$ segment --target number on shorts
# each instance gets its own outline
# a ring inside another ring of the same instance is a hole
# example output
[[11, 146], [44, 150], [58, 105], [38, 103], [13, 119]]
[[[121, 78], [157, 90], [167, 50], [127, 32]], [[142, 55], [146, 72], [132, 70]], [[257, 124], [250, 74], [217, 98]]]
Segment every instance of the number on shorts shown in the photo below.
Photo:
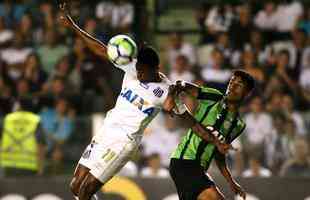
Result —
[[110, 161], [115, 157], [116, 153], [110, 149], [108, 149], [106, 153], [102, 156], [102, 158], [106, 163]]

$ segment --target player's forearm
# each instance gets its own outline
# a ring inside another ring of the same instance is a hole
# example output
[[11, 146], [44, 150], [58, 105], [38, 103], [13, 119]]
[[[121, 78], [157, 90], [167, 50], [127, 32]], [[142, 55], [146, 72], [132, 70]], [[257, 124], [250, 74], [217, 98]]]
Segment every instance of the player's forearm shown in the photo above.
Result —
[[174, 110], [172, 109], [175, 108], [176, 104], [175, 106], [174, 93], [173, 95], [170, 91], [169, 93], [163, 104], [163, 110], [168, 113], [170, 113]]
[[215, 158], [216, 164], [219, 170], [223, 176], [229, 184], [234, 184], [235, 181], [234, 180], [228, 167], [226, 163], [226, 159], [225, 155], [221, 154], [222, 153], [217, 152], [215, 156]]
[[219, 139], [214, 135], [213, 134], [213, 133], [200, 124], [201, 123], [196, 122], [195, 123], [192, 127], [192, 129], [196, 135], [197, 135], [203, 139], [204, 140], [210, 143], [217, 145], [220, 143], [221, 143]]
[[88, 33], [80, 28], [73, 20], [71, 17], [72, 16], [67, 15], [67, 18], [70, 20], [71, 24], [71, 29], [79, 36], [83, 39], [86, 44], [86, 45], [92, 52], [101, 57], [107, 57], [107, 50], [106, 45], [97, 39], [92, 36]]
[[182, 117], [186, 122], [187, 124], [194, 132], [196, 134], [200, 137], [206, 141], [217, 145], [220, 141], [216, 136], [212, 134], [212, 132], [198, 122], [197, 121], [189, 112], [185, 112], [182, 116]]

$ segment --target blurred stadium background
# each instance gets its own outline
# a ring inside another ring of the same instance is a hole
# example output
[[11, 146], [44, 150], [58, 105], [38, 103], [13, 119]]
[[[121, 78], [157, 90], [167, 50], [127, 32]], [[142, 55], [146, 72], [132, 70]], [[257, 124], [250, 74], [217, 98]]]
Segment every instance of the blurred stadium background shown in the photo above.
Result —
[[[174, 81], [180, 79], [224, 90], [233, 69], [244, 69], [254, 76], [258, 83], [255, 93], [242, 108], [247, 127], [242, 137], [234, 144], [240, 151], [229, 154], [229, 161], [233, 174], [239, 178], [244, 188], [254, 196], [249, 198], [269, 200], [282, 199], [305, 199], [310, 196], [310, 155], [309, 151], [310, 135], [310, 2], [306, 0], [301, 1], [283, 0], [247, 0], [94, 0], [68, 1], [71, 14], [81, 27], [105, 43], [115, 34], [127, 33], [139, 43], [147, 42], [155, 46], [161, 57], [161, 70]], [[42, 145], [42, 168], [34, 173], [22, 173], [18, 170], [2, 168], [0, 159], [0, 200], [38, 199], [54, 199], [50, 196], [38, 196], [44, 193], [52, 193], [62, 199], [72, 199], [68, 187], [68, 181], [74, 170], [75, 165], [93, 134], [97, 132], [106, 112], [113, 107], [121, 85], [122, 73], [116, 68], [92, 54], [85, 46], [82, 40], [60, 25], [58, 18], [60, 12], [57, 1], [31, 0], [1, 0], [0, 5], [0, 118], [1, 132], [3, 136], [3, 119], [9, 113], [14, 112], [23, 101], [31, 106], [31, 111], [41, 116], [42, 138], [38, 142]], [[185, 132], [181, 122], [162, 113], [146, 131], [140, 152], [136, 154], [120, 173], [121, 178], [105, 188], [108, 194], [105, 199], [133, 199], [137, 200], [150, 199], [177, 199], [166, 168], [169, 163], [169, 155]], [[223, 181], [215, 168], [209, 171], [221, 185]], [[186, 103], [192, 111], [195, 110], [195, 102], [185, 98]], [[224, 184], [223, 190], [231, 197], [228, 187]]]

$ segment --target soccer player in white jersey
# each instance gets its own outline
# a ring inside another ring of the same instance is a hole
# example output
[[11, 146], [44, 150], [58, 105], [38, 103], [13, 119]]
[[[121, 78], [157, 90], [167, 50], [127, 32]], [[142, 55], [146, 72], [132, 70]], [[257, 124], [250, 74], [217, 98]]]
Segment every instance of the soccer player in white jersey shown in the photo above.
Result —
[[[139, 145], [141, 140], [144, 129], [162, 108], [169, 112], [175, 107], [174, 100], [177, 88], [170, 85], [170, 82], [164, 75], [159, 72], [159, 57], [152, 47], [146, 46], [139, 50], [137, 59], [125, 66], [116, 66], [125, 72], [123, 80], [122, 90], [117, 100], [115, 107], [107, 113], [101, 132], [94, 137], [84, 152], [77, 166], [70, 187], [77, 200], [90, 200], [94, 194], [122, 168]], [[62, 11], [61, 20], [64, 25], [72, 30], [83, 39], [88, 48], [103, 59], [107, 59], [106, 49], [106, 45], [94, 38], [78, 27], [67, 12], [64, 4], [60, 6]], [[199, 135], [204, 139], [215, 144], [221, 152], [226, 153], [232, 146], [224, 143], [223, 143], [210, 132], [197, 122], [186, 110], [184, 106], [177, 106], [175, 112], [182, 115], [189, 122], [189, 126]]]

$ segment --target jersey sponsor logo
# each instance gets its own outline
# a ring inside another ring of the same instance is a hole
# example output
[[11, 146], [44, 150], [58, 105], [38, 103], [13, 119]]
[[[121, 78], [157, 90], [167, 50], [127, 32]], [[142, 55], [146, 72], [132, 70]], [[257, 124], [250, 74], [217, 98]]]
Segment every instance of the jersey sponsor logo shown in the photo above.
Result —
[[219, 131], [215, 130], [216, 131], [212, 131], [211, 133], [222, 142], [226, 141], [225, 140], [224, 136], [219, 133]]
[[150, 107], [151, 104], [143, 99], [143, 98], [136, 94], [130, 89], [126, 88], [124, 88], [124, 89], [120, 94], [121, 98], [122, 97], [129, 102], [135, 106], [141, 111], [145, 114], [149, 116], [151, 116], [155, 110], [155, 108], [154, 107]]
[[163, 95], [164, 91], [159, 87], [157, 87], [157, 88], [153, 90], [153, 94], [157, 97], [159, 98]]

